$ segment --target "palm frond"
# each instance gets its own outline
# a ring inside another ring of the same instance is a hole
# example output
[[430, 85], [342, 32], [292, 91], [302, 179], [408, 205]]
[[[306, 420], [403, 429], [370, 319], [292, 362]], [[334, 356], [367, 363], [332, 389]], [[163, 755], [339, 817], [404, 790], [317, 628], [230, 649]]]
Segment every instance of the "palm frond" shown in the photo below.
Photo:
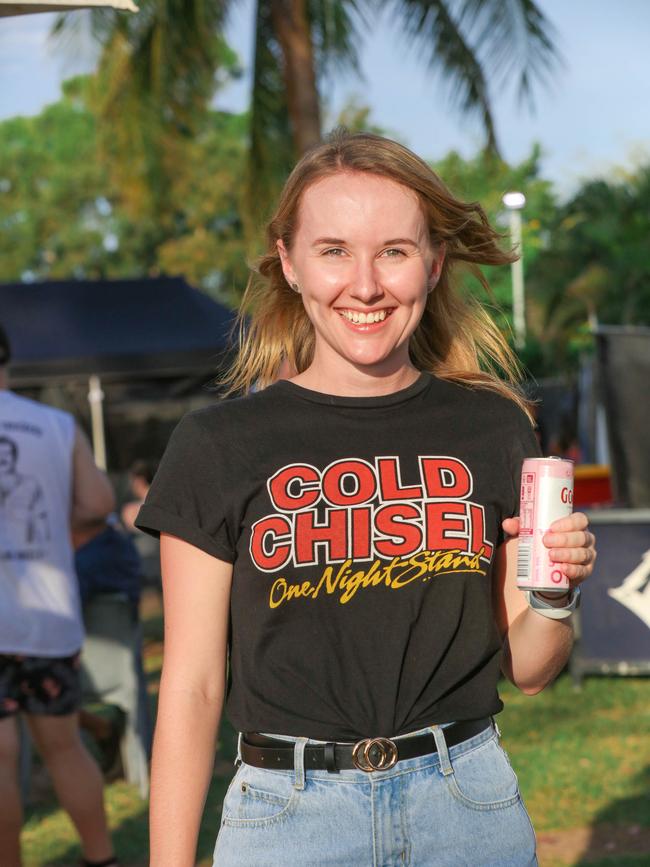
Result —
[[420, 50], [432, 69], [437, 71], [447, 83], [452, 103], [462, 111], [479, 114], [486, 132], [488, 150], [499, 153], [485, 70], [461, 25], [460, 18], [452, 16], [449, 3], [444, 0], [389, 0], [380, 4], [392, 7], [395, 21]]
[[[158, 109], [165, 122], [177, 123], [180, 128], [186, 127], [194, 110], [207, 104], [215, 89], [215, 73], [223, 57], [223, 41], [219, 36], [230, 4], [229, 0], [141, 0], [139, 14], [130, 16], [120, 15], [104, 10], [91, 11], [90, 27], [93, 37], [105, 51], [110, 50], [118, 34], [127, 50], [128, 75], [122, 83]], [[74, 18], [66, 14], [57, 18], [53, 31], [54, 35], [60, 37], [74, 28]]]
[[254, 236], [296, 158], [288, 109], [281, 51], [274, 34], [271, 17], [270, 3], [259, 2], [256, 8], [255, 57], [251, 105], [250, 140], [246, 202], [247, 235]]
[[338, 71], [351, 70], [360, 75], [359, 54], [358, 48], [362, 41], [361, 32], [369, 27], [369, 3], [365, 0], [309, 0], [309, 15], [319, 77], [331, 69]]
[[562, 61], [556, 45], [557, 37], [553, 26], [533, 0], [417, 0], [377, 0], [379, 6], [390, 8], [396, 22], [420, 49], [432, 68], [439, 72], [449, 87], [452, 104], [462, 111], [480, 114], [486, 132], [488, 149], [498, 153], [489, 87], [501, 86], [504, 81], [516, 79], [520, 99], [527, 98], [532, 106], [532, 88], [538, 82], [546, 82]]
[[552, 74], [564, 63], [557, 45], [559, 37], [556, 30], [534, 0], [462, 0], [458, 26], [467, 29], [469, 39], [477, 52], [484, 60], [488, 74], [502, 81], [512, 78], [518, 79], [518, 92], [521, 99], [527, 99], [532, 106], [532, 87], [536, 82], [548, 84]]

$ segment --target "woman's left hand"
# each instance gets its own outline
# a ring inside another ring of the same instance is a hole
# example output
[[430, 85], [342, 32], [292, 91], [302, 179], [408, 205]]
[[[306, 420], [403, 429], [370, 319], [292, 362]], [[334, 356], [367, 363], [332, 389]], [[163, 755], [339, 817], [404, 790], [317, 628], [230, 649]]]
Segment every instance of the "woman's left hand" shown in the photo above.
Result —
[[[555, 521], [543, 536], [543, 543], [549, 550], [549, 555], [551, 559], [569, 579], [572, 586], [576, 586], [584, 581], [592, 572], [597, 553], [595, 547], [595, 538], [588, 528], [588, 518], [583, 512], [575, 512], [569, 516]], [[503, 529], [511, 537], [519, 534], [519, 518], [510, 518], [503, 521]]]

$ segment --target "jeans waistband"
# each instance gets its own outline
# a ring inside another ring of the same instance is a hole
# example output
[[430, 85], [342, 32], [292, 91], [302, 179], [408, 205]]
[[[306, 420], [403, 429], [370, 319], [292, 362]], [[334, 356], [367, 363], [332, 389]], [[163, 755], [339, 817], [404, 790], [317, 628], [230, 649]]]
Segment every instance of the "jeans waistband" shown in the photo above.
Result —
[[285, 739], [258, 733], [247, 733], [240, 737], [238, 757], [246, 764], [269, 770], [294, 770], [300, 766], [309, 771], [325, 770], [331, 773], [359, 770], [368, 773], [378, 772], [385, 773], [399, 763], [428, 756], [438, 755], [442, 766], [448, 763], [449, 750], [480, 735], [491, 734], [493, 730], [491, 717], [453, 723], [444, 730], [439, 726], [432, 726], [422, 731], [393, 739], [379, 737], [362, 739], [356, 742], [344, 741], [324, 741], [310, 743], [307, 738]]

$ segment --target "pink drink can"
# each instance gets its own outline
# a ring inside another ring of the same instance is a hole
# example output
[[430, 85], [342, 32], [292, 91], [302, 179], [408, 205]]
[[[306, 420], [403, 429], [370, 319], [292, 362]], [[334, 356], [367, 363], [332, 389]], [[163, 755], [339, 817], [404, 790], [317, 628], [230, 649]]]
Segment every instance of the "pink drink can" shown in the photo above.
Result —
[[521, 479], [520, 516], [517, 569], [517, 585], [520, 589], [564, 593], [570, 588], [568, 579], [555, 563], [550, 560], [549, 551], [543, 543], [542, 538], [553, 522], [572, 513], [573, 505], [573, 461], [555, 457], [545, 458], [532, 458], [524, 460]]

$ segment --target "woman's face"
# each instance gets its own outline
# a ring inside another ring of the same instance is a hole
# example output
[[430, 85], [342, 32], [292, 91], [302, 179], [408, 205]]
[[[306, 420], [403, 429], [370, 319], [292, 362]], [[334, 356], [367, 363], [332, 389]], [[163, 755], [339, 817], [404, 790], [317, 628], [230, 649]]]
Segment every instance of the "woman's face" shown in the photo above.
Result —
[[410, 189], [384, 177], [356, 172], [342, 172], [321, 180], [308, 187], [301, 199], [297, 229], [290, 251], [279, 240], [278, 247], [286, 280], [299, 286], [306, 312], [314, 327], [316, 339], [314, 365], [334, 374], [346, 364], [377, 376], [394, 374], [409, 364], [408, 345], [424, 311], [429, 285], [437, 281], [444, 258], [443, 250], [433, 250], [417, 197]]

